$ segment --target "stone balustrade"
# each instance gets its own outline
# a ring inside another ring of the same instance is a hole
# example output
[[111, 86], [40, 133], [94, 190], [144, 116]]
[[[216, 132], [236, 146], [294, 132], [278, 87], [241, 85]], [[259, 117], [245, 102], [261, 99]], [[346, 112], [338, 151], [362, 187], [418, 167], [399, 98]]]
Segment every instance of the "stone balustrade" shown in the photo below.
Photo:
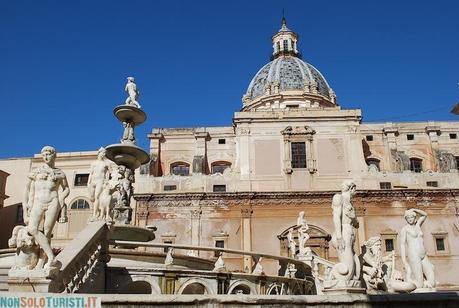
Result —
[[57, 276], [50, 281], [49, 288], [49, 292], [63, 292], [68, 293], [85, 292], [89, 284], [91, 289], [89, 293], [104, 292], [104, 287], [105, 264], [109, 261], [108, 248], [108, 235], [109, 229], [106, 223], [101, 221], [96, 221], [88, 224], [58, 255], [56, 259], [62, 266]]

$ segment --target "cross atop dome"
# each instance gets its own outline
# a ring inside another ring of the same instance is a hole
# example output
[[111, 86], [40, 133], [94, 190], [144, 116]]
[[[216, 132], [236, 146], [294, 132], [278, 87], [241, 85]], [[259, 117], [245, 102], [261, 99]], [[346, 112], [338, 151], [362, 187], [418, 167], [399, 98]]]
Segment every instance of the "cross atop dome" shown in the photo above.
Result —
[[287, 27], [287, 23], [285, 17], [282, 17], [282, 22], [281, 27], [277, 33], [272, 36], [273, 49], [273, 53], [271, 59], [273, 60], [281, 56], [286, 55], [294, 56], [300, 58], [302, 57], [299, 52], [297, 47], [298, 35]]

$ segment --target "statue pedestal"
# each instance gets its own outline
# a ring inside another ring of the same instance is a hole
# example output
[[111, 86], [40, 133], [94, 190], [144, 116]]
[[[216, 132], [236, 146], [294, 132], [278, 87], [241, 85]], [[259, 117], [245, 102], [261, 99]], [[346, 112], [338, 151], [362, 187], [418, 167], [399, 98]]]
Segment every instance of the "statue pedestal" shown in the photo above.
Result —
[[8, 276], [8, 292], [49, 292], [49, 287], [52, 282], [52, 278], [56, 276], [59, 272], [59, 269], [55, 267], [51, 268], [45, 269], [25, 270], [27, 269], [10, 269]]
[[354, 294], [366, 294], [366, 290], [365, 288], [349, 287], [336, 287], [338, 288], [324, 289], [321, 291], [326, 295], [335, 295]]

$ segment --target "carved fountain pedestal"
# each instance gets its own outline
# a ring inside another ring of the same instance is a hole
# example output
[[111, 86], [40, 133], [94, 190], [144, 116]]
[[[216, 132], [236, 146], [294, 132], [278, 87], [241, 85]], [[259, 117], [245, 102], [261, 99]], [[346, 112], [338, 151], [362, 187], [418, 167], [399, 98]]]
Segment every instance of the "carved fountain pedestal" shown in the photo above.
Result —
[[124, 132], [120, 143], [110, 145], [106, 147], [106, 157], [120, 167], [119, 172], [118, 199], [114, 207], [114, 220], [121, 224], [131, 224], [132, 209], [130, 205], [131, 198], [133, 194], [134, 171], [142, 165], [150, 161], [149, 154], [139, 147], [135, 145], [134, 128], [146, 121], [146, 114], [139, 108], [130, 104], [116, 106], [113, 112], [119, 121], [123, 123], [124, 127]]

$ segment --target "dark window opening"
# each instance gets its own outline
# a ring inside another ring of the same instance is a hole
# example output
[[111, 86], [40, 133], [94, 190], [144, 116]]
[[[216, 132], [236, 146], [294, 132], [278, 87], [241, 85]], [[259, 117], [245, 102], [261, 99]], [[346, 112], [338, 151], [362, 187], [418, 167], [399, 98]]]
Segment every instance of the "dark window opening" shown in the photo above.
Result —
[[394, 250], [394, 240], [392, 239], [385, 239], [385, 246], [386, 252], [389, 252]]
[[226, 144], [226, 139], [218, 139], [218, 144]]
[[410, 158], [410, 170], [414, 172], [418, 173], [422, 172], [422, 160], [417, 158]]
[[392, 189], [392, 187], [391, 182], [380, 182], [380, 189]]
[[280, 42], [279, 41], [276, 43], [277, 49], [276, 51], [279, 52], [280, 50]]
[[426, 184], [426, 186], [431, 187], [438, 187], [438, 181], [427, 181]]
[[457, 134], [455, 133], [450, 133], [449, 135], [450, 139], [457, 139]]
[[283, 40], [283, 50], [286, 51], [288, 50], [288, 41], [287, 40]]
[[366, 137], [366, 141], [373, 141], [373, 135], [367, 135]]
[[[172, 244], [174, 243], [170, 240], [165, 240], [164, 239], [163, 244]], [[164, 247], [164, 253], [167, 253], [169, 248], [170, 247]]]
[[164, 189], [162, 190], [167, 191], [173, 191], [177, 189], [177, 186], [175, 185], [164, 185]]
[[226, 192], [226, 185], [213, 185], [213, 192]]
[[459, 156], [457, 156], [455, 157], [456, 161], [456, 166], [459, 171]]
[[414, 140], [414, 135], [412, 134], [407, 134], [407, 140]]
[[306, 154], [305, 143], [303, 142], [292, 142], [291, 145], [291, 150], [292, 158], [291, 165], [292, 163], [292, 168], [306, 168]]
[[19, 206], [18, 204], [16, 215], [16, 223], [21, 224], [25, 223], [24, 222], [23, 217], [23, 208], [21, 203]]
[[445, 245], [444, 238], [437, 238], [435, 239], [437, 251], [445, 251], [446, 249], [445, 250]]
[[214, 174], [219, 173], [223, 174], [225, 170], [231, 166], [231, 163], [227, 162], [213, 162], [211, 166], [211, 173]]
[[171, 174], [182, 176], [188, 176], [189, 174], [190, 169], [189, 164], [183, 163], [184, 162], [180, 162], [171, 165]]
[[88, 209], [90, 208], [89, 204], [86, 200], [82, 199], [79, 199], [72, 203], [71, 208], [72, 209]]
[[380, 171], [380, 161], [376, 159], [367, 159], [366, 162], [369, 167], [369, 171], [371, 169], [375, 169], [376, 171]]
[[75, 177], [74, 182], [74, 186], [87, 186], [89, 177], [89, 174], [76, 174]]
[[[215, 247], [218, 248], [225, 248], [224, 241], [225, 240], [216, 240], [215, 243]], [[220, 253], [219, 251], [215, 251], [215, 257], [217, 257], [221, 254]]]

